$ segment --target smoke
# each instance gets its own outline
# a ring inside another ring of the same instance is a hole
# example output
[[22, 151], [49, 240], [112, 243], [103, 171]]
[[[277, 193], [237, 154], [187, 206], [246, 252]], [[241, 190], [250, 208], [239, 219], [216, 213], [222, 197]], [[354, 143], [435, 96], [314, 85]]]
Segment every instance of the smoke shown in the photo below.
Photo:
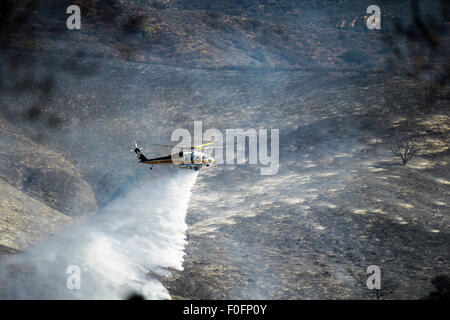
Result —
[[[23, 253], [7, 257], [0, 266], [0, 294], [8, 299], [123, 299], [136, 292], [148, 299], [170, 299], [170, 294], [156, 278], [170, 275], [168, 268], [182, 270], [184, 247], [186, 243], [185, 234], [187, 227], [185, 217], [194, 183], [197, 176], [197, 172], [179, 171], [175, 174], [157, 179], [134, 181], [128, 190], [105, 206], [96, 216], [44, 243], [36, 245]], [[80, 289], [69, 289], [67, 285], [69, 279], [75, 275], [72, 270], [79, 270]]]

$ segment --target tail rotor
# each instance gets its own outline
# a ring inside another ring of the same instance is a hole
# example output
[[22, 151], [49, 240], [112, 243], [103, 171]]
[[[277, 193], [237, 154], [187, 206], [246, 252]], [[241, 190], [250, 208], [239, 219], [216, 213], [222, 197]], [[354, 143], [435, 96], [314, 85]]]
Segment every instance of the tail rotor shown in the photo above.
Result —
[[143, 153], [140, 151], [144, 149], [143, 147], [139, 147], [136, 141], [134, 141], [134, 149], [131, 149], [130, 152], [135, 152], [138, 156]]
[[136, 153], [137, 157], [140, 161], [138, 162], [143, 162], [148, 160], [142, 153], [143, 147], [139, 147], [136, 141], [134, 141], [134, 149], [131, 149], [130, 152], [132, 152]]

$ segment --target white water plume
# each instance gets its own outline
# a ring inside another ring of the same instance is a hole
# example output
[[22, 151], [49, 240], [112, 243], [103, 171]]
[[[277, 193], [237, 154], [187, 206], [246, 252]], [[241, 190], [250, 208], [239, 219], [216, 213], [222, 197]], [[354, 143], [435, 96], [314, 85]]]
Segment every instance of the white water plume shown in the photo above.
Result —
[[[182, 270], [187, 226], [185, 220], [192, 189], [197, 176], [196, 172], [180, 170], [170, 176], [141, 182], [113, 201], [86, 223], [65, 231], [46, 242], [34, 246], [25, 252], [9, 257], [0, 264], [0, 293], [10, 299], [123, 299], [132, 292], [136, 292], [148, 299], [170, 299], [169, 293], [154, 276], [169, 276], [168, 268]], [[71, 274], [67, 273], [69, 266], [80, 267], [80, 289], [69, 289], [66, 284]]]

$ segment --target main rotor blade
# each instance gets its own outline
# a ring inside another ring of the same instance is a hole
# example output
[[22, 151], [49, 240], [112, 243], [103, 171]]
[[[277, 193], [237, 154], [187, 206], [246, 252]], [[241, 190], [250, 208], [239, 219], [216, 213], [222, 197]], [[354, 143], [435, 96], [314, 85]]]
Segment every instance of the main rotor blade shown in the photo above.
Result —
[[214, 147], [204, 147], [200, 149], [211, 149], [222, 148], [226, 148], [226, 146], [214, 146], [216, 147], [212, 146]]
[[161, 144], [151, 144], [157, 146], [172, 147], [172, 148], [176, 146], [172, 145], [169, 145]]
[[183, 146], [170, 145], [160, 144], [153, 144], [151, 145], [160, 146], [174, 148], [184, 149], [188, 149], [193, 150], [194, 148], [195, 147]]
[[[211, 145], [215, 143], [216, 143], [215, 139], [211, 140], [211, 141], [201, 145], [195, 146], [194, 147], [194, 148], [199, 149], [204, 149], [206, 146]], [[216, 141], [219, 142], [221, 141]]]
[[192, 150], [196, 149], [215, 148], [223, 148], [223, 146], [209, 147], [205, 147], [212, 144], [216, 142], [213, 140], [209, 142], [201, 145], [195, 146], [179, 146], [163, 144], [151, 144], [157, 146], [176, 148], [175, 147], [182, 149], [188, 149]]

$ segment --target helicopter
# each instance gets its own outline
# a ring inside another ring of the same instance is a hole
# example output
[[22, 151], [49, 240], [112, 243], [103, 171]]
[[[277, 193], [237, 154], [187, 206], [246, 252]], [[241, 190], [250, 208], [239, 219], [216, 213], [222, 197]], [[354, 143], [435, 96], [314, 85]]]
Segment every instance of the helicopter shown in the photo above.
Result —
[[[213, 157], [203, 152], [197, 151], [195, 150], [201, 150], [213, 148], [218, 148], [218, 146], [214, 147], [207, 147], [213, 144], [214, 140], [201, 145], [188, 147], [180, 147], [181, 151], [166, 156], [155, 158], [147, 158], [142, 152], [143, 148], [139, 147], [136, 141], [134, 141], [134, 149], [130, 150], [130, 152], [135, 152], [140, 163], [151, 165], [150, 169], [152, 169], [154, 165], [158, 164], [162, 164], [177, 165], [181, 169], [190, 169], [197, 171], [204, 166], [208, 167], [214, 164], [215, 161]], [[169, 147], [175, 148], [171, 145], [158, 144], [153, 145]]]

